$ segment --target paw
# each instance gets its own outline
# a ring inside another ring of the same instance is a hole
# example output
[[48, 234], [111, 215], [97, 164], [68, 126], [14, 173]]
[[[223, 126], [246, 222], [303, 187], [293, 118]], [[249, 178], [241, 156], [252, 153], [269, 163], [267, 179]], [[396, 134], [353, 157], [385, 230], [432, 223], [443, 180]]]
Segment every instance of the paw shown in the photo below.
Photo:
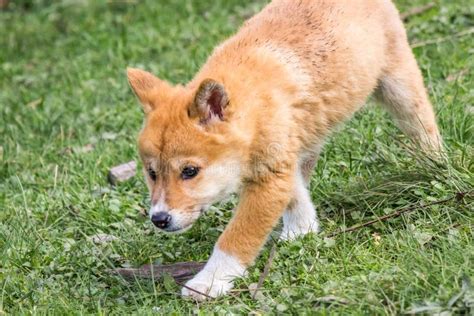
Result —
[[233, 286], [233, 282], [226, 280], [219, 279], [210, 277], [209, 279], [202, 279], [197, 277], [192, 279], [186, 283], [186, 287], [183, 287], [181, 292], [184, 297], [188, 297], [193, 299], [197, 301], [203, 301], [210, 298], [215, 298], [222, 295], [226, 294]]
[[206, 299], [213, 298], [226, 294], [233, 286], [233, 280], [237, 277], [244, 276], [246, 271], [245, 266], [241, 264], [237, 258], [222, 251], [217, 247], [215, 247], [213, 254], [203, 269], [192, 279], [187, 282], [182, 290], [182, 295], [198, 301], [202, 301]]
[[319, 231], [319, 224], [316, 220], [312, 222], [304, 225], [288, 225], [284, 226], [282, 232], [280, 236], [280, 240], [286, 241], [290, 241], [310, 233], [318, 233]]

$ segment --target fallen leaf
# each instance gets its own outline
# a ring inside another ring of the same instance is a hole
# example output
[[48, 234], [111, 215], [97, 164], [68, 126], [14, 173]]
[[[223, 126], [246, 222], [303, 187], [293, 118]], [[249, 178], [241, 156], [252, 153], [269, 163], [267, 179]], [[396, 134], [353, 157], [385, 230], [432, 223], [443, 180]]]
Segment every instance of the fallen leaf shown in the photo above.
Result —
[[375, 231], [372, 235], [372, 236], [374, 239], [374, 244], [376, 245], [380, 245], [381, 238], [380, 234], [379, 234], [376, 232]]
[[28, 103], [27, 106], [31, 108], [32, 109], [36, 109], [38, 105], [40, 105], [43, 101], [43, 99], [41, 98], [36, 100], [35, 100]]

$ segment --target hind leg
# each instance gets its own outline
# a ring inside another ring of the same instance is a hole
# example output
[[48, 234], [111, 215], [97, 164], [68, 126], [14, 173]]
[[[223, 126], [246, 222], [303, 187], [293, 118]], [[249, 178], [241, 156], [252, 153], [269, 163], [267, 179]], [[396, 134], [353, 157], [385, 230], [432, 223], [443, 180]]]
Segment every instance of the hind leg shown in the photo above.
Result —
[[310, 194], [308, 189], [311, 175], [313, 169], [317, 158], [307, 158], [302, 160], [297, 173], [295, 181], [295, 191], [291, 201], [283, 215], [283, 229], [280, 238], [283, 240], [291, 240], [307, 233], [319, 231], [319, 223], [316, 215], [316, 211], [311, 200]]
[[392, 54], [390, 63], [382, 76], [379, 80], [379, 87], [376, 95], [381, 99], [385, 107], [395, 120], [402, 131], [409, 137], [419, 144], [422, 149], [429, 153], [437, 154], [442, 148], [441, 139], [435, 118], [434, 112], [427, 95], [423, 82], [422, 76], [408, 43], [402, 43]]

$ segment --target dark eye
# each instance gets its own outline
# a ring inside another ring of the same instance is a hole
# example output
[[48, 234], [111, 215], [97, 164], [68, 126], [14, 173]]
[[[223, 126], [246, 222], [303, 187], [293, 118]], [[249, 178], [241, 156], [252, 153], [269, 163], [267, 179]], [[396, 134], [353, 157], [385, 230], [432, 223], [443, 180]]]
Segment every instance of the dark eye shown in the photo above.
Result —
[[191, 166], [187, 166], [183, 168], [181, 172], [181, 177], [183, 180], [187, 180], [192, 178], [194, 177], [198, 174], [199, 170], [199, 168], [197, 167]]
[[149, 175], [152, 180], [152, 181], [156, 181], [156, 173], [152, 168], [148, 168], [148, 170], [147, 170]]

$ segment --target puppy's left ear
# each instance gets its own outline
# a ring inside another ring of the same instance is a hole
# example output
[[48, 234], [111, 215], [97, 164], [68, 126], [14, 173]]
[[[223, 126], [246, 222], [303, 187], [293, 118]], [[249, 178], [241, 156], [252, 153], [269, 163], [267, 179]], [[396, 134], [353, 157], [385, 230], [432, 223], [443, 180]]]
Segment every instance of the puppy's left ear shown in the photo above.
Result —
[[223, 85], [212, 79], [205, 79], [200, 85], [195, 96], [193, 104], [189, 107], [189, 114], [191, 118], [199, 117], [201, 124], [210, 124], [219, 121], [224, 121], [226, 117], [225, 113], [225, 109], [229, 103], [229, 99], [227, 94]]
[[165, 82], [156, 77], [152, 74], [148, 72], [139, 69], [133, 68], [127, 68], [127, 75], [129, 83], [132, 89], [139, 99], [143, 107], [145, 114], [147, 114], [156, 108], [157, 104], [157, 98], [160, 94], [164, 94], [169, 89], [169, 85]]

